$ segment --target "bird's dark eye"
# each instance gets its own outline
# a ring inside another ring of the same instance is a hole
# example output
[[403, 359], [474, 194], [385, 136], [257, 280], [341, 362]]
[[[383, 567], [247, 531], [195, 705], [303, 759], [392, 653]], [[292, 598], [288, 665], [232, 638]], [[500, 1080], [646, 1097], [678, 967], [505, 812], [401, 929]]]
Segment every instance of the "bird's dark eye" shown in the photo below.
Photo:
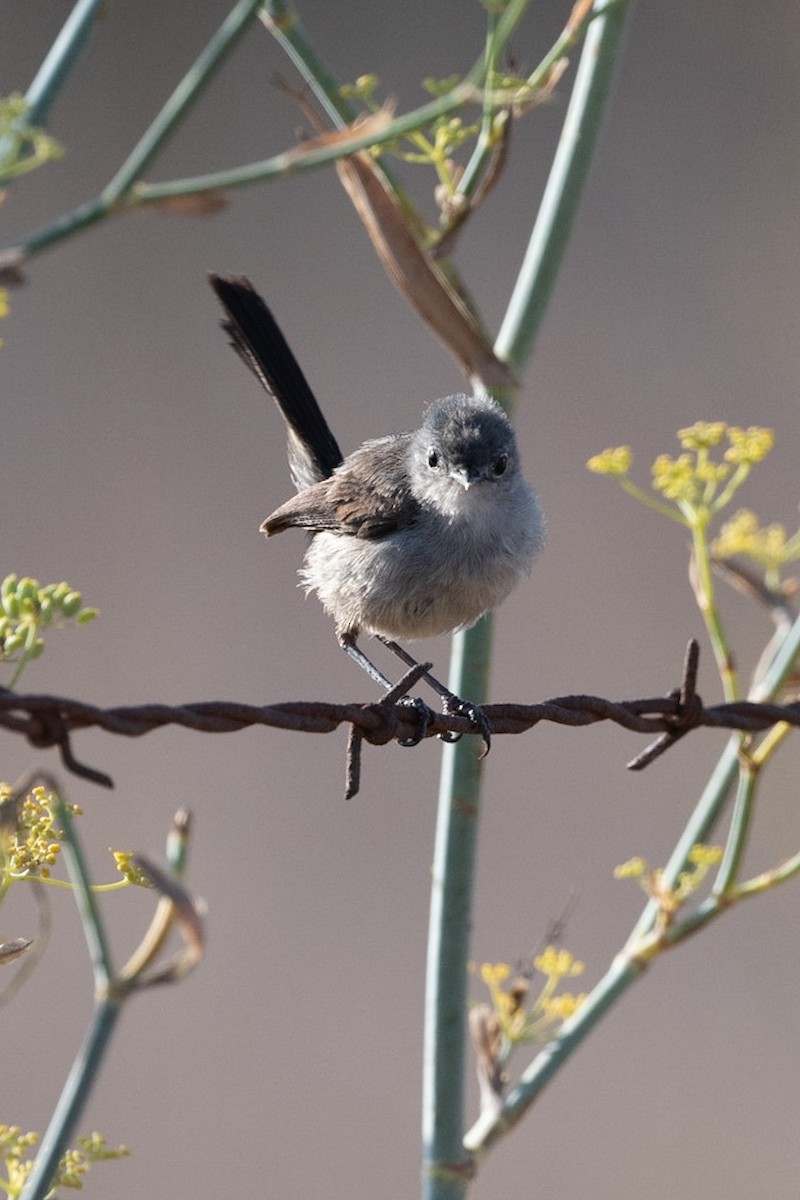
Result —
[[432, 447], [428, 452], [427, 462], [429, 467], [436, 468], [439, 463], [439, 453]]
[[492, 465], [495, 476], [500, 476], [504, 474], [506, 470], [508, 462], [508, 458], [506, 454], [500, 454]]

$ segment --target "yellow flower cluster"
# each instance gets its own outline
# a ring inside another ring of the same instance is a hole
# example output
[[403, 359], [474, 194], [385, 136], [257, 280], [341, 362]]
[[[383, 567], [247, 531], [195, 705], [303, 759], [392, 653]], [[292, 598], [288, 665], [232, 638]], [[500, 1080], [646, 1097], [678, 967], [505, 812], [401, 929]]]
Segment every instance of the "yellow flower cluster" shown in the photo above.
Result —
[[634, 857], [614, 869], [614, 876], [618, 879], [637, 879], [648, 896], [658, 904], [665, 920], [671, 920], [679, 908], [702, 884], [709, 870], [721, 861], [723, 853], [722, 847], [696, 843], [687, 856], [692, 869], [681, 872], [676, 887], [669, 889], [664, 886], [664, 869], [651, 867], [644, 858]]
[[588, 469], [599, 474], [621, 477], [627, 475], [633, 460], [632, 452], [630, 446], [622, 446], [614, 448], [608, 448], [601, 453], [589, 459], [587, 465]]
[[537, 997], [530, 999], [530, 979], [525, 975], [512, 976], [511, 967], [505, 963], [483, 963], [480, 968], [480, 976], [489, 989], [493, 1009], [503, 1036], [508, 1044], [548, 1040], [554, 1036], [555, 1028], [575, 1012], [586, 997], [582, 994], [562, 993], [554, 994], [562, 979], [578, 977], [585, 968], [569, 951], [550, 946], [532, 961], [534, 969], [547, 977]]
[[[638, 499], [676, 520], [695, 529], [705, 528], [709, 519], [729, 503], [733, 495], [746, 479], [753, 465], [762, 461], [774, 444], [774, 434], [770, 429], [754, 426], [745, 429], [722, 422], [699, 421], [690, 426], [679, 430], [677, 435], [682, 452], [676, 456], [661, 453], [652, 466], [652, 484], [655, 491], [676, 506], [678, 510], [641, 490], [628, 476], [633, 459], [630, 446], [608, 448], [588, 461], [587, 466], [593, 472], [617, 478], [623, 488]], [[717, 461], [711, 453], [725, 441], [728, 446]]]
[[[94, 1163], [126, 1157], [131, 1153], [126, 1146], [109, 1147], [101, 1134], [94, 1132], [90, 1136], [79, 1138], [77, 1148], [69, 1148], [61, 1158], [49, 1196], [54, 1197], [58, 1188], [63, 1187], [82, 1189], [84, 1177]], [[6, 1196], [15, 1200], [21, 1195], [35, 1162], [35, 1158], [30, 1157], [30, 1151], [39, 1143], [39, 1134], [32, 1132], [22, 1133], [19, 1126], [0, 1125], [0, 1156], [6, 1168], [6, 1181], [0, 1180], [0, 1187]]]
[[783, 525], [777, 524], [761, 527], [755, 514], [748, 510], [739, 510], [722, 528], [719, 535], [712, 545], [712, 553], [721, 559], [740, 555], [748, 557], [764, 569], [768, 577], [775, 577], [783, 566], [793, 561], [800, 560], [800, 529], [789, 538]]
[[[24, 798], [13, 815], [9, 814], [9, 820], [0, 821], [3, 834], [0, 844], [0, 892], [10, 880], [28, 877], [48, 878], [60, 851], [61, 832], [55, 826], [53, 795], [42, 787], [35, 787]], [[13, 790], [9, 784], [0, 784], [0, 817], [13, 794]], [[70, 806], [70, 811], [78, 815], [82, 810], [77, 806]]]
[[3, 1190], [9, 1197], [18, 1197], [21, 1193], [34, 1163], [28, 1156], [30, 1150], [39, 1141], [39, 1135], [33, 1132], [23, 1133], [19, 1126], [0, 1124], [0, 1157], [5, 1165], [6, 1179]]
[[95, 1162], [113, 1160], [129, 1156], [130, 1152], [124, 1145], [117, 1147], [109, 1147], [104, 1137], [94, 1131], [90, 1136], [79, 1138], [77, 1148], [68, 1149], [61, 1158], [56, 1178], [56, 1186], [82, 1189], [84, 1177]]
[[[693, 426], [678, 430], [678, 439], [683, 450], [687, 452], [674, 459], [668, 455], [660, 455], [652, 466], [653, 486], [671, 500], [694, 506], [711, 503], [718, 486], [731, 476], [733, 467], [738, 468], [736, 486], [743, 481], [752, 466], [762, 461], [774, 444], [774, 435], [771, 430], [754, 426], [744, 429], [721, 422], [696, 422]], [[708, 452], [720, 444], [726, 435], [729, 444], [724, 453], [722, 462], [713, 462]]]

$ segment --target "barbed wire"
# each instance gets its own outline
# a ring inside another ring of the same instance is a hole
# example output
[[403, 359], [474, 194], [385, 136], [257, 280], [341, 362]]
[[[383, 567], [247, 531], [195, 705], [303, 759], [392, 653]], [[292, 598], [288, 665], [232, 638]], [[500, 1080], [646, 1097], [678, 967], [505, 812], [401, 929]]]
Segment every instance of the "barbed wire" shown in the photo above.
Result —
[[[42, 694], [20, 695], [0, 688], [0, 727], [23, 735], [35, 748], [58, 746], [64, 766], [74, 774], [106, 787], [114, 786], [109, 775], [76, 759], [71, 747], [71, 733], [92, 727], [134, 738], [171, 724], [205, 733], [229, 733], [256, 726], [310, 733], [331, 733], [343, 724], [349, 726], [346, 796], [351, 797], [359, 791], [361, 742], [380, 745], [396, 740], [411, 745], [429, 736], [453, 737], [479, 731], [469, 717], [459, 713], [421, 711], [414, 704], [397, 698], [397, 688], [381, 701], [372, 703], [330, 703], [319, 701], [295, 701], [261, 706], [229, 701], [205, 701], [180, 705], [148, 704], [103, 708], [75, 699]], [[800, 728], [800, 702], [781, 704], [744, 701], [705, 706], [695, 690], [699, 651], [696, 640], [688, 644], [681, 687], [659, 697], [617, 701], [591, 695], [567, 695], [532, 704], [505, 703], [484, 705], [482, 709], [492, 735], [522, 734], [544, 721], [577, 728], [608, 720], [632, 732], [655, 736], [655, 741], [627, 764], [629, 769], [641, 770], [692, 729], [700, 727], [725, 728], [753, 733], [763, 731], [780, 721]], [[406, 689], [416, 682], [413, 671], [404, 680]]]

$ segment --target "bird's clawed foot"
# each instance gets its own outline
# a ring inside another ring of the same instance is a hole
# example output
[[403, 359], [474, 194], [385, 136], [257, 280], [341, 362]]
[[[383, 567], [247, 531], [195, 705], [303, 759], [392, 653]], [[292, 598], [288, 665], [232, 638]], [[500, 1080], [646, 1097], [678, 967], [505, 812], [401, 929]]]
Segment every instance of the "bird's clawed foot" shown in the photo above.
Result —
[[419, 716], [419, 724], [415, 733], [408, 738], [398, 739], [398, 744], [403, 747], [413, 747], [419, 744], [426, 736], [431, 722], [436, 716], [435, 712], [419, 697], [406, 697], [401, 697], [398, 703], [415, 709]]
[[[470, 720], [483, 740], [484, 744], [480, 757], [484, 758], [489, 752], [491, 748], [491, 732], [488, 720], [484, 710], [481, 706], [462, 699], [451, 693], [443, 696], [443, 709], [446, 715], [454, 714], [464, 716]], [[438, 735], [445, 741], [457, 741], [461, 734]]]

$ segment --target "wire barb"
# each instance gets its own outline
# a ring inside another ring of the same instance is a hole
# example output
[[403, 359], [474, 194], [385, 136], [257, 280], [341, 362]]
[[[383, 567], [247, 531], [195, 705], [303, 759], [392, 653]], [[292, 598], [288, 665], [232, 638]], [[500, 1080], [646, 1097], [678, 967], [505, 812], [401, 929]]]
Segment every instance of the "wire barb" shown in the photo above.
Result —
[[701, 723], [703, 715], [703, 704], [696, 691], [700, 647], [696, 639], [692, 638], [688, 643], [684, 663], [683, 681], [680, 689], [673, 689], [668, 695], [668, 699], [677, 701], [676, 712], [668, 718], [669, 728], [639, 754], [627, 764], [628, 770], [642, 770], [662, 754], [687, 733]]

